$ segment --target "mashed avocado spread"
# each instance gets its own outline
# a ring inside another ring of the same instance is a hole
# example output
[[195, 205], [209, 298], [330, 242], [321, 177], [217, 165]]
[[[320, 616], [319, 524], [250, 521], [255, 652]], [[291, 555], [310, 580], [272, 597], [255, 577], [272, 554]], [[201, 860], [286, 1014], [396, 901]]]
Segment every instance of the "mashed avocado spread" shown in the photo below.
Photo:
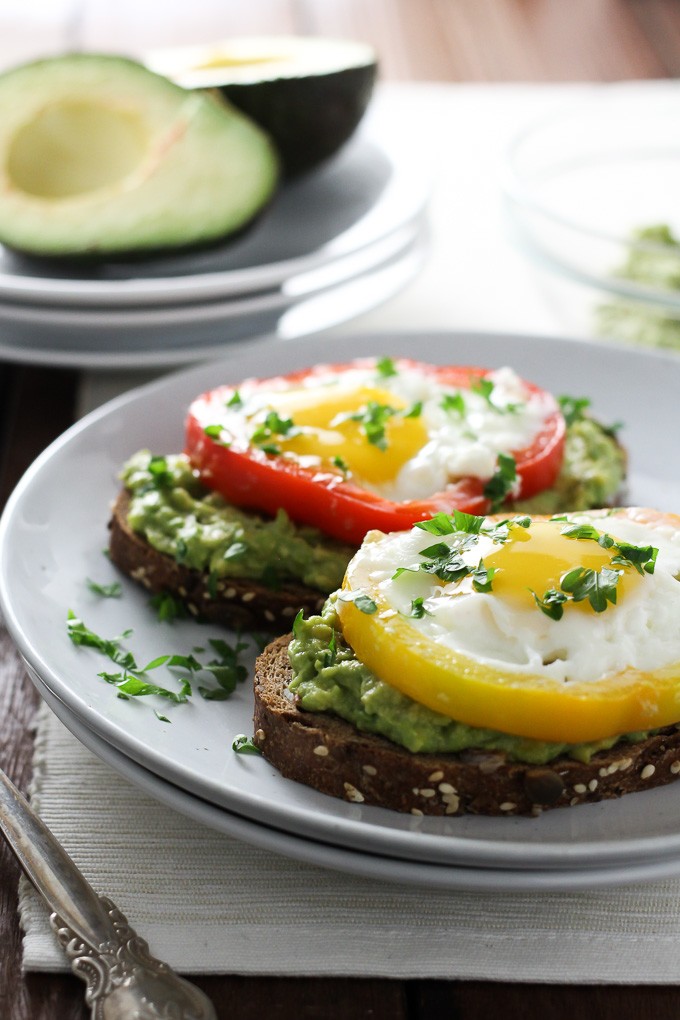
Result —
[[123, 468], [121, 479], [130, 493], [129, 527], [144, 537], [153, 548], [172, 557], [183, 565], [212, 575], [217, 578], [226, 576], [258, 580], [273, 587], [293, 581], [326, 593], [339, 587], [354, 549], [328, 538], [314, 528], [295, 525], [282, 510], [271, 520], [229, 505], [220, 496], [201, 485], [185, 456], [179, 454], [156, 459], [146, 450], [133, 455]]
[[514, 504], [513, 509], [523, 513], [544, 514], [583, 510], [611, 505], [623, 486], [626, 470], [626, 460], [624, 451], [616, 441], [611, 432], [589, 417], [576, 415], [574, 420], [568, 424], [563, 463], [555, 485], [531, 498]]
[[[675, 315], [665, 313], [662, 304], [656, 308], [648, 302], [619, 298], [597, 307], [595, 323], [598, 335], [613, 337], [624, 342], [646, 346], [680, 350], [680, 321]], [[680, 291], [680, 243], [666, 224], [655, 224], [636, 230], [632, 236], [632, 243], [627, 259], [614, 273], [615, 277], [657, 289], [662, 296], [663, 291]]]
[[[126, 463], [120, 477], [131, 495], [128, 525], [154, 548], [186, 566], [213, 574], [217, 578], [226, 576], [255, 579], [276, 586], [291, 580], [328, 594], [340, 586], [348, 562], [355, 548], [332, 540], [314, 528], [295, 525], [282, 510], [272, 520], [227, 504], [218, 494], [203, 487], [184, 455], [153, 457], [149, 451], [140, 451]], [[563, 464], [556, 486], [512, 507], [515, 511], [550, 514], [564, 510], [586, 509], [611, 504], [621, 487], [625, 476], [625, 455], [610, 432], [588, 417], [578, 416], [568, 425]]]
[[635, 733], [591, 743], [577, 744], [549, 743], [465, 725], [419, 704], [378, 678], [358, 660], [342, 636], [334, 606], [335, 596], [331, 595], [320, 615], [296, 621], [289, 652], [293, 675], [290, 688], [296, 695], [301, 709], [314, 712], [331, 712], [351, 723], [359, 730], [381, 735], [415, 753], [455, 753], [470, 749], [504, 752], [512, 760], [533, 764], [544, 764], [562, 755], [587, 763], [596, 752], [608, 749], [620, 741], [636, 742], [646, 737], [647, 733]]

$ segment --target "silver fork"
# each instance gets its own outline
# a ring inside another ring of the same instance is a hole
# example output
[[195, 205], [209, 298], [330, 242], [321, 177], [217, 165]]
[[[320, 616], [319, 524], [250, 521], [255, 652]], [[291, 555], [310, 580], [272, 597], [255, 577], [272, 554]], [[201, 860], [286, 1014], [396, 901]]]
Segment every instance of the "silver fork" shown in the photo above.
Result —
[[0, 829], [26, 875], [51, 908], [50, 922], [75, 974], [87, 983], [85, 998], [94, 1020], [157, 1020], [166, 1016], [178, 1020], [217, 1020], [214, 1008], [203, 992], [150, 954], [147, 943], [134, 932], [125, 917], [109, 899], [96, 893], [63, 848], [6, 775], [0, 769]]

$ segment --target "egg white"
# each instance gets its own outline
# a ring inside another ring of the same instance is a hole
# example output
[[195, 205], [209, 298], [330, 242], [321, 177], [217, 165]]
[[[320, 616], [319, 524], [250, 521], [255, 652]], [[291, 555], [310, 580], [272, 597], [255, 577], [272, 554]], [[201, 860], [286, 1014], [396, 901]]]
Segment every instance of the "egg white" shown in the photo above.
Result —
[[[373, 532], [355, 556], [350, 567], [351, 587], [379, 594], [386, 616], [400, 613], [414, 630], [436, 643], [505, 673], [527, 673], [568, 683], [595, 681], [629, 668], [649, 671], [680, 662], [680, 531], [665, 524], [656, 527], [628, 518], [581, 513], [568, 516], [579, 523], [591, 523], [616, 539], [635, 545], [654, 545], [659, 551], [654, 574], [647, 574], [613, 605], [598, 614], [567, 605], [561, 620], [553, 620], [528, 600], [526, 607], [509, 598], [474, 590], [469, 577], [456, 584], [434, 583], [429, 573], [407, 571], [394, 578], [397, 566], [419, 565], [421, 551], [436, 542], [451, 542], [450, 536], [435, 537], [419, 528], [383, 536]], [[462, 555], [470, 566], [477, 567], [479, 560], [499, 547], [483, 534], [477, 544]], [[427, 613], [418, 619], [411, 615], [412, 599], [423, 598]], [[576, 548], [574, 565], [579, 564]]]
[[[554, 407], [549, 400], [533, 399], [528, 403], [529, 392], [523, 382], [511, 368], [501, 368], [487, 375], [494, 387], [489, 401], [473, 390], [443, 386], [433, 377], [413, 368], [399, 370], [395, 375], [381, 376], [374, 368], [354, 367], [338, 373], [324, 367], [309, 375], [293, 387], [304, 390], [317, 389], [321, 392], [334, 386], [376, 387], [394, 394], [407, 406], [422, 403], [420, 419], [427, 433], [427, 443], [407, 462], [392, 481], [377, 483], [368, 478], [354, 479], [365, 488], [394, 501], [421, 499], [443, 490], [455, 479], [469, 476], [487, 480], [494, 474], [499, 453], [508, 453], [530, 446]], [[291, 388], [281, 381], [270, 389], [245, 383], [239, 391], [242, 403], [236, 407], [224, 406], [219, 409], [219, 422], [227, 433], [242, 434], [244, 420], [255, 420], [276, 406], [276, 395]], [[461, 393], [465, 403], [465, 415], [443, 410], [442, 398]], [[322, 462], [306, 456], [305, 467], [316, 467]], [[215, 407], [210, 407], [211, 418], [202, 424], [215, 424]], [[389, 447], [384, 454], [389, 458]]]

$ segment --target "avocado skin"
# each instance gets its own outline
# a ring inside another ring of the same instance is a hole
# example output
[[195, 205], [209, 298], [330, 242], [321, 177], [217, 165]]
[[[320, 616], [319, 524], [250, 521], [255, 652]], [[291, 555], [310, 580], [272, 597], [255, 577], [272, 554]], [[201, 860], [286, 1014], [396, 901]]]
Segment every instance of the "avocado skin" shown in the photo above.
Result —
[[228, 248], [248, 235], [260, 222], [276, 199], [279, 189], [278, 184], [266, 204], [248, 221], [225, 237], [198, 239], [183, 245], [150, 247], [142, 249], [133, 248], [104, 253], [94, 248], [90, 251], [59, 253], [47, 253], [23, 251], [3, 241], [2, 246], [5, 256], [10, 256], [19, 272], [43, 271], [58, 275], [61, 269], [66, 274], [76, 272], [96, 274], [97, 270], [110, 266], [139, 266], [153, 261], [174, 259]]
[[256, 83], [225, 83], [217, 86], [218, 92], [266, 131], [279, 152], [284, 176], [291, 178], [309, 171], [336, 153], [355, 131], [363, 116], [371, 98], [378, 72], [377, 62], [319, 74], [263, 80]]

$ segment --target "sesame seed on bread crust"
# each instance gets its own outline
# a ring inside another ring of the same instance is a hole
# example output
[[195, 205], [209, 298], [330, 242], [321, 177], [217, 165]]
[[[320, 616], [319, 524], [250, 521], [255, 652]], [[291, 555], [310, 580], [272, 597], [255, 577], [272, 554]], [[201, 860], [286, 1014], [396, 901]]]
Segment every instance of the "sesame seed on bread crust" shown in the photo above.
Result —
[[609, 750], [599, 752], [586, 764], [564, 756], [540, 766], [510, 761], [502, 752], [474, 750], [453, 754], [413, 753], [380, 736], [361, 732], [349, 723], [329, 713], [301, 711], [288, 688], [292, 675], [287, 651], [290, 634], [270, 643], [258, 658], [255, 669], [254, 741], [266, 759], [286, 777], [347, 801], [370, 804], [416, 815], [538, 815], [545, 809], [618, 798], [625, 794], [667, 784], [680, 776], [680, 730], [672, 725], [636, 743], [621, 742]]
[[121, 570], [152, 593], [168, 592], [181, 601], [192, 615], [233, 629], [252, 628], [276, 631], [289, 628], [300, 608], [307, 614], [318, 612], [325, 601], [325, 594], [302, 585], [290, 583], [274, 589], [252, 579], [220, 577], [213, 587], [207, 574], [177, 563], [172, 557], [153, 548], [143, 537], [132, 530], [128, 523], [129, 493], [122, 489], [114, 503], [109, 524], [109, 552], [112, 562]]

